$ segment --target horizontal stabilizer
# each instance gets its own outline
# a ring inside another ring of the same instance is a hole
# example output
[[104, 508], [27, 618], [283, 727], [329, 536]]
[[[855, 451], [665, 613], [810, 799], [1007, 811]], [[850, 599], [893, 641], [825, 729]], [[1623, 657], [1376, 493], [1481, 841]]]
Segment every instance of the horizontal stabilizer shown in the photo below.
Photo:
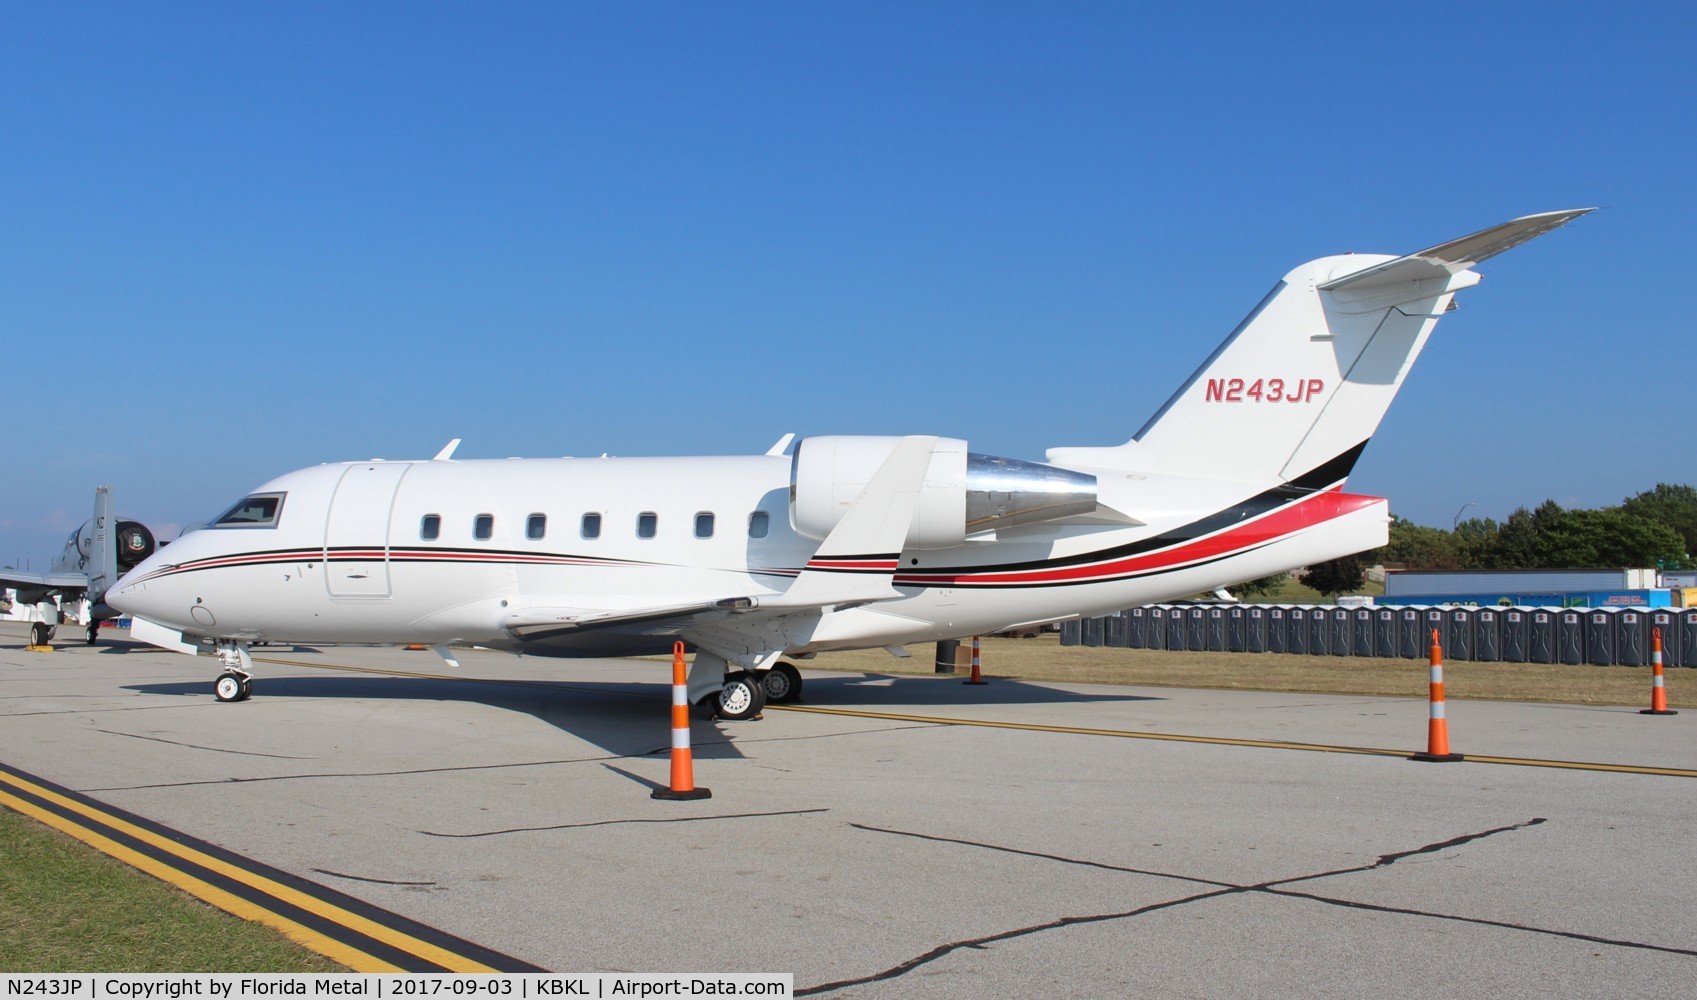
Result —
[[1585, 208], [1525, 216], [1419, 252], [1374, 265], [1319, 285], [1320, 290], [1335, 291], [1347, 288], [1362, 290], [1438, 277], [1447, 277], [1540, 236], [1594, 210]]

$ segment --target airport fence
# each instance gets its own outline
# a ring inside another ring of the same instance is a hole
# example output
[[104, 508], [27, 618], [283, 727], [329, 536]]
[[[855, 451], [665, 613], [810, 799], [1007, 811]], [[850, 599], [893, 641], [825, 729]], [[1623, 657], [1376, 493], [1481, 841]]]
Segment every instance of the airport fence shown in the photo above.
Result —
[[1476, 607], [1176, 604], [1130, 608], [1105, 616], [1069, 621], [1061, 624], [1061, 644], [1163, 650], [1268, 653], [1424, 659], [1436, 628], [1447, 661], [1519, 662], [1638, 666], [1650, 665], [1652, 630], [1661, 630], [1665, 665], [1697, 667], [1697, 609]]

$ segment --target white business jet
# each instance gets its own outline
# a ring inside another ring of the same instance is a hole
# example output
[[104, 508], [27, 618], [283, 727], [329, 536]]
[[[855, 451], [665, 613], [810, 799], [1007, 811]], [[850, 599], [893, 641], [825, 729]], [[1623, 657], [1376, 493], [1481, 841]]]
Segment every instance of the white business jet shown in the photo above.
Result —
[[1052, 448], [1042, 463], [970, 453], [966, 440], [930, 436], [805, 438], [787, 455], [791, 434], [762, 456], [454, 461], [454, 441], [431, 460], [325, 464], [278, 477], [129, 572], [106, 600], [134, 617], [133, 636], [183, 653], [213, 647], [225, 668], [214, 688], [220, 701], [251, 695], [250, 643], [431, 644], [449, 663], [455, 643], [554, 657], [665, 653], [680, 638], [695, 648], [690, 701], [717, 696], [721, 716], [742, 719], [799, 694], [800, 676], [785, 659], [842, 649], [903, 646], [1101, 613], [1214, 589], [1383, 545], [1389, 536], [1386, 500], [1342, 492], [1346, 478], [1454, 293], [1480, 281], [1473, 265], [1586, 214], [1583, 209], [1529, 216], [1408, 256], [1326, 256], [1291, 270], [1132, 440], [1118, 446]]

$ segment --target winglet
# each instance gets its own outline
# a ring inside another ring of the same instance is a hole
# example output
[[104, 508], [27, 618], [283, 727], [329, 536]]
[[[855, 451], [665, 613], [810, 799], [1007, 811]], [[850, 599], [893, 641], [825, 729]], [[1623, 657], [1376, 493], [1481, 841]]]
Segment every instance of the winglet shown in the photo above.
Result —
[[434, 456], [433, 461], [449, 461], [461, 442], [461, 438], [456, 438], [451, 440]]
[[886, 600], [900, 596], [890, 585], [918, 508], [920, 494], [939, 438], [932, 436], [904, 436], [813, 555], [797, 579], [781, 597], [760, 600], [761, 607], [840, 605]]
[[772, 446], [764, 453], [768, 456], [782, 456], [796, 437], [795, 432], [789, 432], [784, 435]]

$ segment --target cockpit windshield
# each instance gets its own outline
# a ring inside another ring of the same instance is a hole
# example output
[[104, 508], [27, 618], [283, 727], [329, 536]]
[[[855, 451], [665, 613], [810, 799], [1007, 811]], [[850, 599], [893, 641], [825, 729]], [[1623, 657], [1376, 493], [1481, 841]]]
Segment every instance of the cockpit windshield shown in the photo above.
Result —
[[251, 495], [242, 499], [214, 521], [214, 527], [274, 527], [278, 522], [286, 493], [267, 493]]

